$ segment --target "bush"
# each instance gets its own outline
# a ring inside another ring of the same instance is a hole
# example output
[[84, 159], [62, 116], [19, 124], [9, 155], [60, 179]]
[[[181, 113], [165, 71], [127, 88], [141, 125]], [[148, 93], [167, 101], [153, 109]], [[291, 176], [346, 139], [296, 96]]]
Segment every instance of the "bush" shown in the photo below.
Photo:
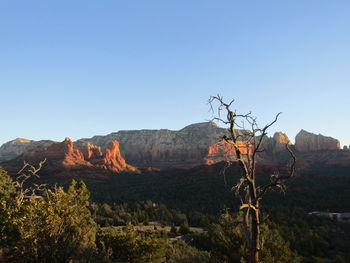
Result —
[[184, 243], [183, 241], [179, 240], [176, 244], [169, 248], [167, 252], [167, 263], [207, 263], [211, 262], [210, 259], [210, 253], [209, 253], [205, 251], [201, 251]]

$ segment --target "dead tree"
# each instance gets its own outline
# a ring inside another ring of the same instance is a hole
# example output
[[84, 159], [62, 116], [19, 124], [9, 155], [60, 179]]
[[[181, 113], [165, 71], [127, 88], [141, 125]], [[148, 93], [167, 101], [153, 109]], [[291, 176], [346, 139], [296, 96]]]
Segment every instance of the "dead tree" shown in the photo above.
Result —
[[[246, 241], [249, 252], [249, 263], [260, 263], [260, 256], [262, 249], [262, 238], [260, 230], [261, 222], [261, 210], [260, 203], [265, 194], [271, 190], [278, 189], [285, 192], [285, 180], [292, 178], [295, 174], [296, 157], [289, 147], [287, 142], [286, 148], [290, 155], [291, 159], [289, 167], [283, 173], [275, 172], [269, 175], [269, 182], [264, 185], [257, 185], [256, 175], [257, 157], [263, 150], [263, 143], [266, 138], [268, 129], [276, 122], [281, 113], [277, 114], [273, 121], [261, 128], [257, 124], [256, 119], [250, 112], [246, 114], [239, 114], [231, 109], [234, 99], [228, 103], [224, 103], [223, 96], [210, 96], [209, 103], [214, 113], [214, 106], [217, 106], [217, 111], [213, 120], [222, 123], [228, 127], [228, 135], [223, 136], [223, 140], [233, 146], [236, 155], [235, 157], [239, 164], [242, 171], [242, 175], [238, 183], [232, 188], [240, 199], [241, 202], [240, 209], [243, 213], [243, 218], [242, 223]], [[246, 149], [245, 153], [242, 150], [242, 143]], [[241, 131], [236, 130], [241, 128]]]
[[39, 163], [38, 167], [33, 166], [33, 165], [26, 162], [25, 161], [23, 166], [17, 174], [19, 174], [14, 182], [14, 185], [18, 193], [16, 199], [17, 205], [20, 206], [23, 204], [24, 199], [34, 199], [38, 196], [36, 196], [36, 192], [39, 191], [43, 192], [45, 190], [46, 184], [33, 184], [32, 186], [28, 187], [27, 188], [26, 183], [32, 178], [39, 178], [38, 172], [42, 169], [43, 166], [46, 161], [46, 159], [45, 159]]

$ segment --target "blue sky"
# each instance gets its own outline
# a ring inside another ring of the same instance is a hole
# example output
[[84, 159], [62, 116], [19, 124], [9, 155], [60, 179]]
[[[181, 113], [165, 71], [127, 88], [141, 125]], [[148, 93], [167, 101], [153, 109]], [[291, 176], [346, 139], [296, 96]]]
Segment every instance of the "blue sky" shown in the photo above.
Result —
[[42, 139], [63, 140], [65, 136], [74, 139], [128, 129], [157, 128], [180, 129], [188, 124], [205, 121], [211, 118], [207, 101], [210, 95], [219, 93], [228, 99], [235, 98], [238, 103], [233, 107], [241, 112], [252, 110], [262, 125], [268, 122], [279, 112], [283, 112], [279, 122], [271, 129], [271, 136], [275, 130], [286, 132], [292, 140], [300, 129], [331, 136], [339, 139], [342, 144], [350, 144], [350, 108], [350, 1], [297, 0], [283, 1], [249, 1], [165, 0], [55, 1], [1, 0], [0, 5], [0, 99], [1, 122], [0, 144], [18, 137], [37, 140]]

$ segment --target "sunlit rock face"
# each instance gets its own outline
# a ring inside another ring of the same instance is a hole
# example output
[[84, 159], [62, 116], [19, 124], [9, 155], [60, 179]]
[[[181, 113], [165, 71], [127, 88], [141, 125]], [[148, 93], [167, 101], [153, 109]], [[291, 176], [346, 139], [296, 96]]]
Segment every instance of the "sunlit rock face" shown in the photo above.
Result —
[[[96, 136], [89, 139], [82, 139], [73, 143], [68, 137], [64, 142], [42, 141], [34, 141], [19, 139], [9, 142], [0, 147], [0, 156], [7, 156], [8, 160], [15, 157], [37, 162], [46, 158], [48, 162], [64, 168], [81, 167], [91, 167], [115, 172], [132, 171], [137, 171], [135, 167], [151, 167], [163, 169], [174, 168], [188, 168], [205, 164], [212, 164], [223, 161], [236, 161], [236, 154], [233, 146], [222, 140], [224, 135], [229, 136], [227, 129], [221, 128], [211, 122], [204, 122], [190, 125], [178, 131], [173, 131], [164, 129], [158, 130], [139, 130], [121, 131], [104, 136]], [[310, 133], [302, 130], [296, 137], [296, 145], [291, 145], [288, 136], [281, 132], [276, 132], [273, 137], [265, 137], [262, 143], [262, 151], [257, 158], [257, 163], [265, 165], [284, 165], [290, 160], [290, 156], [285, 146], [289, 144], [299, 157], [300, 164], [305, 160], [305, 166], [317, 162], [320, 157], [316, 157], [316, 152], [320, 151], [325, 157], [331, 159], [329, 150], [335, 150], [340, 149], [339, 141], [330, 137]], [[251, 144], [249, 148], [242, 141], [238, 141], [238, 145], [244, 156], [253, 150]], [[345, 154], [340, 163], [344, 163], [349, 158], [345, 151], [341, 151]], [[244, 131], [236, 129], [236, 132], [244, 137]], [[334, 159], [334, 164], [339, 158], [338, 154]]]
[[84, 159], [82, 152], [74, 148], [73, 143], [70, 138], [66, 138], [63, 142], [55, 142], [50, 145], [46, 148], [40, 149], [34, 152], [25, 152], [22, 157], [24, 159], [32, 161], [36, 163], [42, 160], [46, 159], [48, 163], [52, 163], [59, 164], [66, 167], [78, 165], [89, 165]]
[[125, 158], [126, 162], [138, 167], [156, 167], [160, 168], [183, 167], [192, 167], [197, 165], [206, 163], [205, 157], [207, 156], [209, 147], [213, 144], [218, 142], [226, 132], [226, 129], [221, 128], [211, 122], [192, 124], [178, 131], [173, 131], [164, 129], [158, 130], [139, 130], [121, 131], [104, 136], [96, 136], [89, 139], [81, 139], [76, 143], [87, 142], [100, 146], [104, 150], [112, 140], [117, 140], [120, 144], [121, 153]]
[[84, 156], [84, 159], [89, 161], [94, 159], [98, 159], [102, 157], [103, 154], [100, 146], [97, 146], [87, 142], [85, 142], [79, 141], [81, 142], [76, 142], [74, 143], [74, 147], [75, 147], [81, 151]]
[[116, 172], [124, 172], [122, 171], [136, 172], [137, 170], [136, 168], [132, 166], [127, 164], [125, 160], [122, 156], [120, 152], [119, 143], [118, 141], [111, 141], [107, 146], [103, 155], [101, 159], [96, 159], [92, 160], [92, 163], [97, 166], [104, 169], [109, 170]]
[[295, 139], [295, 145], [297, 150], [300, 151], [309, 151], [330, 150], [336, 150], [340, 149], [340, 143], [338, 140], [331, 137], [324, 136], [320, 134], [318, 135], [308, 132], [304, 130], [301, 130], [297, 135]]
[[288, 137], [285, 133], [280, 132], [276, 132], [273, 137], [274, 143], [274, 151], [277, 152], [282, 151], [286, 149], [286, 145], [291, 145], [291, 143]]
[[[119, 141], [122, 154], [125, 158], [126, 162], [135, 166], [140, 167], [173, 168], [171, 167], [184, 168], [193, 167], [199, 165], [216, 163], [227, 159], [235, 161], [235, 152], [231, 146], [221, 142], [224, 135], [228, 135], [227, 129], [218, 127], [214, 122], [203, 122], [190, 125], [178, 131], [166, 130], [167, 129], [155, 130], [139, 130], [121, 131], [104, 136], [96, 136], [89, 139], [84, 139], [77, 141], [77, 143], [88, 142], [100, 146], [104, 150], [109, 142], [115, 140]], [[241, 150], [246, 151], [246, 146], [239, 142]], [[242, 134], [242, 130], [237, 130], [237, 134]]]
[[21, 156], [17, 157], [17, 164], [19, 159], [32, 163], [38, 163], [43, 160], [46, 160], [45, 167], [49, 170], [58, 170], [76, 168], [85, 168], [90, 167], [108, 170], [114, 172], [139, 172], [136, 168], [126, 163], [120, 152], [118, 141], [113, 141], [109, 143], [104, 152], [99, 148], [101, 147], [86, 143], [84, 144], [78, 144], [79, 148], [74, 145], [70, 138], [66, 138], [63, 142], [55, 142], [47, 147], [39, 149], [36, 151], [24, 152]]
[[[212, 164], [223, 161], [235, 161], [237, 160], [235, 147], [231, 144], [225, 141], [226, 140], [221, 140], [220, 142], [214, 143], [213, 144], [209, 146], [207, 155], [205, 157], [205, 164], [211, 165]], [[252, 145], [249, 145], [249, 151], [248, 151], [248, 147], [246, 143], [240, 141], [238, 142], [237, 143], [238, 147], [242, 154], [242, 158], [247, 158], [248, 153], [251, 155], [252, 153]]]
[[[265, 159], [269, 159], [274, 158], [281, 152], [286, 151], [286, 145], [292, 145], [288, 137], [285, 133], [280, 132], [276, 132], [273, 137], [269, 137], [267, 135], [263, 140], [261, 149], [264, 151], [258, 155], [265, 157]], [[259, 138], [260, 137], [256, 138], [259, 139]]]

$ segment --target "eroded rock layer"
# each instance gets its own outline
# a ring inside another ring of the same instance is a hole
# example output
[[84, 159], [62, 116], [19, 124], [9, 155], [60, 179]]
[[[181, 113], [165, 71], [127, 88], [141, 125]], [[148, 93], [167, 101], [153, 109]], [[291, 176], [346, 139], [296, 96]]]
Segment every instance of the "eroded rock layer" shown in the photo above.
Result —
[[[226, 129], [222, 128], [211, 122], [204, 122], [190, 125], [178, 131], [173, 131], [164, 129], [158, 130], [140, 130], [120, 131], [104, 136], [97, 136], [87, 139], [80, 139], [74, 143], [68, 139], [61, 143], [50, 141], [34, 141], [19, 139], [9, 142], [0, 147], [0, 162], [22, 155], [27, 158], [34, 155], [40, 156], [40, 160], [44, 158], [62, 160], [62, 165], [69, 167], [80, 165], [100, 168], [118, 172], [124, 170], [134, 171], [132, 166], [141, 167], [170, 168], [187, 168], [205, 164], [213, 164], [225, 160], [234, 161], [236, 157], [234, 148], [221, 140], [224, 135], [228, 135]], [[292, 145], [287, 135], [281, 132], [276, 132], [273, 137], [265, 137], [262, 143], [263, 152], [259, 153], [258, 163], [268, 165], [283, 165], [288, 161], [289, 155], [286, 149], [287, 144], [291, 146], [301, 158], [298, 163], [303, 163], [302, 159], [307, 159], [308, 163], [318, 162], [312, 159], [313, 155], [302, 153], [317, 152], [327, 158], [329, 151], [340, 150], [339, 141], [330, 137], [314, 134], [301, 130], [296, 137], [296, 146]], [[243, 154], [248, 154], [248, 145], [240, 141], [239, 146]], [[241, 130], [236, 131], [244, 137], [245, 132]], [[342, 158], [342, 162], [346, 159]]]
[[[14, 166], [20, 164], [24, 161], [35, 164], [39, 163], [41, 161], [46, 160], [46, 168], [51, 171], [84, 168], [92, 167], [118, 173], [123, 172], [138, 172], [138, 169], [126, 163], [120, 152], [118, 141], [111, 141], [103, 152], [100, 147], [89, 144], [80, 145], [81, 149], [78, 149], [71, 140], [70, 138], [66, 138], [63, 142], [52, 142], [49, 146], [41, 148], [35, 151], [31, 151], [25, 152], [13, 161]], [[6, 165], [11, 166], [11, 161], [7, 161]], [[18, 170], [21, 167], [17, 167]]]
[[295, 141], [295, 146], [298, 151], [305, 152], [310, 151], [331, 150], [339, 150], [340, 148], [340, 143], [338, 140], [331, 137], [324, 136], [320, 134], [318, 135], [308, 132], [304, 130], [301, 130], [297, 135]]

